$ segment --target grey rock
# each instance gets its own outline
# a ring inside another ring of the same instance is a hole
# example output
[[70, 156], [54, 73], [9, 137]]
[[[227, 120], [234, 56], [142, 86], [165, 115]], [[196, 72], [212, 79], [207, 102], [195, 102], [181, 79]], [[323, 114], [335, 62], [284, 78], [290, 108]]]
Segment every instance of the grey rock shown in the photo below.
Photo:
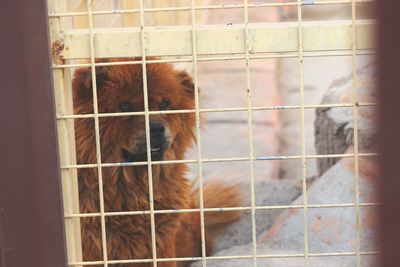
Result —
[[[260, 181], [255, 183], [255, 204], [258, 206], [269, 206], [288, 205], [301, 194], [300, 189], [290, 183], [277, 181], [272, 181], [266, 182]], [[252, 242], [252, 229], [251, 212], [247, 210], [239, 221], [229, 226], [217, 237], [213, 254], [231, 247], [246, 244]], [[283, 212], [283, 210], [257, 210], [255, 218], [256, 224], [256, 232], [258, 236], [270, 228], [279, 214]], [[250, 197], [250, 185], [248, 190], [244, 190], [245, 194], [246, 206], [251, 206]]]
[[[240, 255], [244, 252], [237, 252], [234, 248], [240, 248], [245, 245], [252, 242], [252, 231], [251, 212], [246, 210], [240, 220], [224, 229], [220, 235], [216, 237], [213, 255]], [[271, 206], [288, 205], [301, 194], [300, 189], [292, 184], [287, 182], [279, 181], [257, 181], [255, 184], [255, 204], [258, 206]], [[283, 211], [279, 209], [277, 210], [268, 210], [256, 211], [256, 232], [258, 237], [272, 226], [275, 220]], [[243, 188], [245, 200], [244, 206], [251, 206], [250, 184], [247, 188]], [[208, 261], [206, 265], [220, 264], [225, 261]], [[197, 262], [190, 266], [202, 266]]]
[[[316, 112], [315, 127], [315, 144], [317, 154], [325, 155], [328, 154], [343, 154], [349, 146], [353, 145], [354, 129], [354, 115], [352, 107], [338, 107], [336, 108], [317, 108]], [[376, 149], [377, 132], [376, 121], [377, 113], [375, 109], [371, 107], [359, 107], [357, 124], [358, 130], [358, 150], [362, 152], [370, 152]], [[357, 99], [359, 103], [364, 102], [376, 102], [376, 89], [377, 69], [375, 64], [369, 64], [357, 70], [357, 80], [355, 84], [357, 92]], [[321, 104], [347, 104], [353, 102], [353, 83], [352, 74], [348, 76], [335, 80], [330, 87], [324, 94]], [[341, 158], [321, 158], [317, 160], [318, 170], [319, 177], [327, 170], [337, 162]]]
[[[356, 240], [356, 208], [351, 207], [325, 208], [309, 208], [307, 212], [307, 219], [308, 247], [310, 253], [354, 252]], [[271, 228], [258, 235], [257, 244], [257, 255], [267, 255], [304, 254], [304, 209], [289, 209], [280, 214]], [[330, 204], [346, 204], [354, 203], [355, 195], [354, 165], [352, 159], [344, 158], [331, 168], [309, 188], [307, 195], [309, 205]], [[360, 237], [361, 251], [376, 251], [379, 247], [376, 237], [375, 225], [377, 221], [377, 215], [374, 207], [364, 207], [359, 209], [360, 215]], [[360, 194], [360, 202], [376, 202], [376, 195], [374, 189], [376, 185], [376, 164], [370, 160], [363, 160], [359, 163], [364, 166], [366, 171], [361, 171], [359, 176]], [[341, 266], [347, 267], [355, 266], [356, 258], [352, 256], [341, 257], [337, 256], [334, 257], [310, 257], [308, 265], [317, 267], [324, 266], [332, 267]], [[261, 258], [257, 260], [259, 266], [281, 267], [286, 266], [305, 266], [303, 257], [291, 257], [281, 258]], [[215, 256], [252, 255], [253, 245], [251, 241], [245, 245], [240, 245], [218, 252]], [[219, 260], [207, 261], [207, 266], [252, 266], [252, 259]], [[376, 266], [375, 257], [371, 256], [361, 256], [362, 267]], [[299, 196], [292, 204], [302, 204], [305, 197]], [[202, 266], [198, 262], [192, 266]]]
[[[257, 246], [257, 254], [269, 256], [268, 258], [257, 258], [257, 266], [280, 267], [306, 267], [304, 256], [282, 258], [280, 257], [273, 258], [272, 255], [299, 254], [295, 252], [276, 248], [271, 248], [268, 246], [263, 244]], [[329, 257], [309, 257], [309, 267], [352, 267], [356, 266], [356, 257], [352, 256], [331, 256]], [[248, 259], [229, 259], [209, 260], [205, 261], [208, 267], [246, 267], [253, 266], [253, 258]], [[232, 255], [252, 255], [252, 244], [234, 247], [226, 251], [225, 254]], [[362, 267], [373, 267], [378, 266], [375, 259], [370, 256], [364, 255], [360, 257]], [[201, 267], [202, 265], [200, 261], [192, 263], [191, 267]], [[223, 256], [221, 252], [215, 256]]]
[[[356, 212], [355, 207], [349, 207], [327, 208], [308, 208], [308, 231], [309, 249], [313, 252], [325, 252], [354, 251], [355, 247], [355, 235]], [[327, 171], [324, 175], [311, 186], [307, 194], [308, 205], [333, 204], [347, 204], [354, 203], [355, 199], [355, 190], [354, 161], [350, 158], [344, 158]], [[264, 238], [268, 244], [280, 244], [285, 248], [300, 252], [304, 250], [304, 213], [303, 209], [297, 209], [295, 210], [288, 210], [281, 214], [272, 228], [265, 234]], [[371, 170], [367, 172], [360, 172], [359, 179], [360, 203], [372, 202], [376, 201], [376, 193], [374, 188], [377, 188], [376, 169], [376, 163], [371, 160], [360, 160], [360, 165]], [[360, 230], [361, 243], [369, 249], [376, 248], [373, 225], [377, 218], [373, 207], [368, 208], [360, 208], [360, 212], [363, 225]], [[302, 204], [304, 199], [302, 195], [293, 204]]]

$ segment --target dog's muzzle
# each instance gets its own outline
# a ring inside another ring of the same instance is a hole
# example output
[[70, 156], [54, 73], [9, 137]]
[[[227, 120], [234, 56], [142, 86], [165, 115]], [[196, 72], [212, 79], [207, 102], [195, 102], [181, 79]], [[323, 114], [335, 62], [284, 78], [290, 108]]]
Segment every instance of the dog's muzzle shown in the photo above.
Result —
[[[152, 161], [159, 161], [163, 159], [164, 153], [170, 144], [166, 135], [166, 130], [164, 126], [161, 122], [150, 122], [150, 136], [151, 158]], [[136, 144], [136, 148], [133, 153], [127, 150], [123, 149], [123, 155], [126, 160], [132, 162], [147, 161], [147, 151], [146, 138], [144, 138], [140, 142]]]

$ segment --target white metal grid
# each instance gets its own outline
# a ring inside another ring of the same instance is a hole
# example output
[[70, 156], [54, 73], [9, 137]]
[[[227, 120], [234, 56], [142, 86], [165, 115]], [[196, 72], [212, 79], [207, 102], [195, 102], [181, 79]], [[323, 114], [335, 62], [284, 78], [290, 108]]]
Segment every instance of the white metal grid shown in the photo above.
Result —
[[[87, 12], [60, 12], [56, 9], [51, 9], [49, 13], [51, 20], [56, 20], [61, 17], [72, 16], [88, 16], [88, 26], [90, 63], [70, 64], [56, 62], [53, 66], [55, 71], [77, 67], [90, 67], [94, 78], [96, 66], [124, 65], [129, 64], [141, 64], [143, 70], [144, 112], [99, 113], [97, 103], [96, 79], [92, 79], [93, 97], [93, 114], [75, 115], [70, 113], [66, 110], [58, 110], [57, 120], [62, 122], [82, 118], [93, 118], [95, 122], [96, 164], [80, 164], [68, 163], [61, 166], [62, 170], [67, 170], [83, 168], [97, 168], [99, 182], [100, 212], [92, 213], [66, 212], [65, 219], [100, 216], [103, 254], [103, 261], [84, 262], [77, 260], [68, 262], [69, 266], [97, 265], [101, 264], [105, 266], [121, 263], [139, 263], [150, 262], [157, 267], [157, 262], [202, 260], [202, 266], [206, 266], [207, 260], [222, 259], [253, 259], [253, 266], [257, 266], [257, 258], [279, 258], [304, 257], [305, 266], [309, 266], [309, 257], [342, 256], [356, 256], [358, 266], [360, 266], [360, 255], [375, 255], [378, 251], [360, 251], [360, 208], [378, 206], [378, 203], [360, 203], [359, 172], [359, 157], [375, 157], [376, 153], [360, 153], [358, 147], [358, 108], [364, 106], [376, 106], [378, 103], [358, 103], [356, 85], [356, 55], [361, 54], [371, 54], [375, 52], [371, 49], [366, 49], [359, 51], [357, 47], [357, 34], [356, 3], [362, 3], [373, 2], [369, 0], [327, 1], [314, 1], [314, 5], [330, 5], [350, 3], [352, 12], [351, 25], [351, 50], [313, 51], [303, 51], [303, 31], [302, 6], [307, 4], [301, 1], [281, 3], [249, 4], [247, 0], [240, 5], [195, 6], [195, 0], [191, 1], [191, 7], [167, 8], [144, 8], [142, 0], [140, 0], [140, 8], [127, 10], [93, 11], [92, 0], [87, 0]], [[204, 212], [221, 210], [221, 208], [203, 208], [203, 189], [202, 162], [232, 162], [234, 161], [246, 161], [250, 163], [249, 173], [251, 198], [251, 206], [224, 208], [225, 211], [244, 210], [251, 210], [252, 232], [252, 254], [239, 256], [212, 256], [206, 257], [204, 223]], [[351, 103], [340, 104], [304, 105], [304, 56], [337, 56], [340, 55], [352, 55], [353, 99]], [[250, 79], [250, 63], [251, 59], [270, 58], [287, 58], [294, 57], [299, 59], [300, 75], [300, 105], [253, 107], [252, 102], [252, 93]], [[246, 86], [248, 103], [247, 107], [229, 108], [200, 109], [199, 102], [197, 62], [202, 61], [225, 60], [238, 60], [243, 58], [246, 63]], [[312, 109], [319, 107], [352, 107], [354, 116], [354, 149], [353, 153], [329, 155], [310, 155], [305, 152], [305, 121], [304, 113], [306, 109]], [[173, 62], [192, 62], [194, 67], [193, 77], [195, 86], [195, 110], [149, 111], [148, 106], [146, 65], [153, 63], [171, 63]], [[252, 111], [257, 110], [283, 110], [290, 109], [300, 110], [301, 118], [301, 155], [291, 156], [271, 156], [255, 157], [253, 153], [252, 130]], [[298, 52], [292, 52], [270, 53], [266, 55], [255, 55], [249, 35], [248, 9], [260, 7], [277, 7], [280, 6], [297, 6]], [[122, 14], [125, 13], [140, 13], [140, 50], [142, 61], [96, 63], [93, 16], [107, 14]], [[303, 205], [259, 206], [255, 205], [253, 162], [261, 160], [292, 160], [300, 159], [302, 163]], [[244, 23], [242, 28], [244, 36], [244, 54], [227, 56], [209, 55], [198, 58], [195, 10], [229, 9], [231, 8], [243, 8], [244, 14]], [[230, 112], [233, 111], [248, 111], [248, 128], [249, 146], [248, 157], [232, 158], [202, 158], [201, 147], [200, 120], [200, 114], [208, 112]], [[173, 160], [152, 162], [150, 154], [149, 116], [153, 114], [175, 114], [178, 113], [196, 113], [197, 160]], [[307, 204], [306, 180], [307, 168], [306, 161], [310, 159], [329, 158], [354, 158], [355, 186], [355, 198], [353, 203]], [[102, 163], [100, 150], [99, 117], [135, 116], [144, 115], [145, 119], [147, 155], [148, 162], [120, 163]], [[191, 11], [191, 55], [184, 58], [163, 59], [151, 60], [146, 59], [147, 52], [146, 41], [147, 34], [144, 23], [144, 13], [158, 11]], [[304, 253], [278, 254], [261, 255], [257, 253], [255, 214], [256, 210], [273, 210], [276, 209], [304, 209]], [[356, 210], [356, 240], [355, 251], [330, 253], [310, 253], [308, 247], [308, 228], [307, 213], [308, 209], [321, 208], [343, 208], [353, 206]], [[175, 164], [178, 163], [198, 163], [200, 208], [196, 209], [166, 210], [154, 210], [152, 175], [152, 164]], [[137, 166], [148, 165], [150, 209], [146, 211], [105, 212], [104, 208], [102, 167], [118, 166]], [[202, 256], [197, 258], [157, 258], [156, 249], [155, 226], [154, 218], [155, 214], [173, 213], [200, 212], [201, 224], [201, 240]], [[138, 214], [149, 214], [151, 219], [152, 253], [152, 259], [108, 260], [107, 255], [107, 248], [105, 222], [106, 216], [135, 215]], [[49, 0], [50, 4], [58, 0]]]

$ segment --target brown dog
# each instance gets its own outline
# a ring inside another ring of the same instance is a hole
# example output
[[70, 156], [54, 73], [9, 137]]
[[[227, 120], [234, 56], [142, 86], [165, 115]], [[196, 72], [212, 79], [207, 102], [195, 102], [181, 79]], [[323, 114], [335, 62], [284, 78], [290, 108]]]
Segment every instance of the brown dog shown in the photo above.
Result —
[[[127, 112], [139, 112], [144, 110], [142, 65], [101, 66], [96, 68], [98, 107], [99, 113]], [[101, 161], [105, 163], [132, 162], [147, 161], [145, 126], [145, 119], [143, 115], [108, 117], [99, 118], [99, 126]], [[102, 174], [104, 197], [104, 208], [105, 212], [138, 211], [150, 210], [147, 165], [123, 167], [102, 167]], [[110, 260], [152, 259], [152, 251], [150, 214], [136, 215], [105, 216], [107, 257]], [[198, 212], [184, 213], [174, 213], [155, 214], [156, 248], [157, 258], [168, 258], [201, 256], [200, 216]], [[169, 64], [147, 64], [148, 101], [150, 111], [194, 109], [194, 88], [191, 77], [185, 72], [176, 71]], [[152, 161], [167, 160], [183, 160], [185, 152], [195, 139], [195, 113], [181, 113], [176, 114], [150, 115], [150, 140]], [[162, 210], [198, 208], [198, 192], [193, 192], [190, 184], [185, 175], [188, 167], [184, 164], [153, 164], [152, 168], [154, 203], [154, 210]], [[81, 213], [94, 213], [100, 211], [97, 168], [78, 169], [80, 207]], [[78, 164], [96, 163], [95, 123], [93, 118], [76, 119], [75, 125]], [[83, 257], [85, 261], [103, 260], [100, 217], [87, 217], [81, 219]], [[76, 70], [73, 81], [74, 107], [75, 114], [84, 114], [93, 113], [93, 102], [91, 72], [90, 67]], [[238, 187], [214, 183], [204, 188], [204, 207], [235, 207], [241, 204], [241, 198]], [[237, 212], [205, 212], [206, 250], [208, 255], [212, 249], [213, 237], [218, 229], [235, 220], [241, 215]], [[157, 266], [187, 266], [190, 262], [159, 262]], [[125, 263], [118, 266], [152, 266], [151, 263], [129, 264]], [[117, 59], [121, 61], [133, 59]]]

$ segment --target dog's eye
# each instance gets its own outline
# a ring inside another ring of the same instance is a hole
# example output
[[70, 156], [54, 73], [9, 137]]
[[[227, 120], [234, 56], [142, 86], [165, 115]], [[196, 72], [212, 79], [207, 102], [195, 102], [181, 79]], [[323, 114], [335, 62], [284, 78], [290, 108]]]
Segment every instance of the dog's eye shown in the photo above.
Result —
[[133, 111], [133, 107], [131, 103], [125, 102], [120, 104], [119, 109], [123, 112], [131, 112]]
[[160, 110], [164, 110], [168, 109], [168, 108], [170, 104], [169, 100], [166, 99], [162, 99], [159, 105]]

